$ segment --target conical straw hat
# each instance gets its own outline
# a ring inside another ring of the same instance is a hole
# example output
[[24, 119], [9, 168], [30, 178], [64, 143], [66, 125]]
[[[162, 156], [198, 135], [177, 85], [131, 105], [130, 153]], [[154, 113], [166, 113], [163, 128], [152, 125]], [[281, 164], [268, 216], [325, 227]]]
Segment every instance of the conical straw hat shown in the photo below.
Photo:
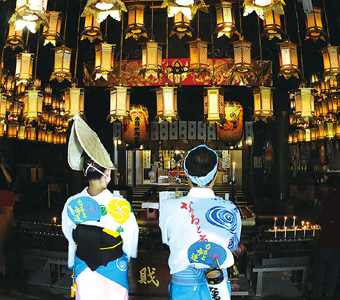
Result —
[[74, 115], [74, 122], [72, 127], [68, 145], [68, 162], [71, 169], [81, 171], [79, 170], [83, 170], [83, 159], [82, 155], [84, 150], [88, 156], [98, 164], [103, 167], [107, 169], [115, 169], [109, 154], [102, 144], [98, 136], [86, 123], [79, 115]]

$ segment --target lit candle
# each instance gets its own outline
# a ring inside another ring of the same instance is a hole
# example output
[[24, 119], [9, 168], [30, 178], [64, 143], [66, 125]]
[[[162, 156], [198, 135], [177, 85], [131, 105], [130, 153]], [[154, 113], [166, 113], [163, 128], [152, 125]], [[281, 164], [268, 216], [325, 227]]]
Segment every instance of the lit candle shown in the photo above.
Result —
[[287, 216], [285, 216], [284, 219], [284, 228], [286, 226]]
[[276, 240], [277, 237], [277, 227], [274, 227], [274, 236]]
[[306, 227], [309, 228], [310, 223], [307, 221], [306, 223]]
[[303, 228], [305, 222], [303, 221], [301, 221], [301, 224]]
[[277, 225], [277, 217], [274, 217], [274, 229]]
[[304, 236], [305, 238], [306, 230], [306, 226], [303, 227], [304, 231]]
[[296, 234], [297, 226], [294, 226], [294, 238], [296, 238]]
[[313, 238], [315, 235], [315, 224], [313, 227]]
[[55, 225], [57, 221], [57, 217], [53, 217], [52, 220], [52, 221]]
[[296, 220], [296, 216], [293, 216], [293, 227], [295, 227]]
[[233, 162], [232, 165], [232, 180], [234, 183], [235, 179], [236, 166], [236, 162]]
[[287, 234], [287, 227], [285, 225], [284, 230], [284, 238], [286, 238]]

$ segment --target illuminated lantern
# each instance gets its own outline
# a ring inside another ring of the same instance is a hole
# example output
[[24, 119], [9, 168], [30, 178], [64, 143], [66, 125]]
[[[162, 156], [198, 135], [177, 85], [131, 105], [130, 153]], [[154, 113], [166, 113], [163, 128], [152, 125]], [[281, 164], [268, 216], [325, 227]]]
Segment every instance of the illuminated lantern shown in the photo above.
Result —
[[336, 123], [334, 124], [335, 128], [335, 135], [336, 137], [340, 137], [340, 125]]
[[2, 122], [0, 124], [0, 137], [3, 137], [6, 131], [6, 124]]
[[26, 130], [27, 134], [26, 138], [28, 139], [26, 140], [35, 141], [37, 139], [36, 128], [34, 127], [27, 127]]
[[215, 32], [216, 33], [218, 38], [224, 35], [228, 37], [229, 38], [235, 33], [237, 33], [235, 23], [234, 13], [232, 7], [232, 2], [222, 0], [220, 3], [216, 4], [216, 16], [217, 26]]
[[4, 120], [5, 118], [6, 120], [7, 106], [7, 95], [3, 93], [0, 93], [0, 121]]
[[52, 11], [48, 11], [46, 15], [48, 19], [48, 24], [44, 24], [43, 29], [42, 38], [44, 41], [44, 46], [50, 43], [55, 47], [57, 43], [60, 39], [61, 26], [62, 22], [61, 12]]
[[10, 138], [16, 138], [18, 134], [18, 130], [19, 126], [17, 123], [13, 123], [11, 121], [8, 125], [7, 132], [7, 137]]
[[144, 24], [144, 13], [145, 5], [139, 3], [137, 4], [133, 4], [129, 6], [128, 7], [128, 21], [127, 28], [125, 32], [126, 34], [125, 38], [133, 37], [136, 41], [137, 40], [142, 36], [146, 38], [148, 38]]
[[15, 74], [16, 84], [18, 84], [22, 83], [27, 84], [32, 80], [33, 64], [33, 54], [26, 51], [25, 51], [18, 54], [17, 53], [16, 60], [16, 67]]
[[12, 49], [13, 50], [17, 48], [17, 47], [24, 48], [23, 33], [23, 31], [21, 30], [15, 30], [15, 27], [13, 23], [11, 23], [10, 25], [9, 23], [9, 28], [8, 35], [6, 41], [5, 48], [7, 47], [11, 47]]
[[220, 140], [227, 143], [236, 143], [241, 140], [242, 136], [243, 128], [243, 108], [239, 102], [231, 101], [226, 101], [224, 106], [225, 110], [225, 123], [221, 124], [217, 124], [217, 135]]
[[303, 129], [299, 129], [298, 132], [298, 142], [303, 142], [305, 139], [305, 131]]
[[320, 114], [324, 116], [327, 116], [329, 112], [328, 107], [328, 103], [324, 101], [322, 101], [321, 104], [321, 109]]
[[234, 65], [238, 72], [248, 72], [251, 68], [252, 64], [251, 63], [251, 43], [246, 41], [241, 38], [240, 39], [240, 40], [233, 42], [234, 54]]
[[254, 89], [253, 91], [254, 97], [254, 111], [255, 121], [263, 119], [266, 121], [267, 118], [273, 116], [273, 98], [272, 87], [259, 86], [259, 87]]
[[334, 93], [338, 91], [339, 86], [339, 82], [338, 78], [331, 78], [328, 80], [329, 84], [329, 91], [330, 93]]
[[263, 30], [269, 40], [271, 40], [275, 37], [279, 39], [282, 39], [281, 35], [282, 29], [281, 23], [280, 14], [277, 13], [273, 11], [271, 11], [266, 17], [263, 21]]
[[306, 127], [304, 137], [304, 141], [309, 142], [311, 141], [311, 131], [308, 127], [307, 129]]
[[215, 122], [220, 122], [224, 121], [225, 117], [224, 93], [224, 91], [219, 87], [214, 85], [209, 87], [205, 87], [204, 96], [204, 117], [207, 121], [212, 123]]
[[18, 139], [21, 139], [22, 140], [26, 138], [26, 127], [24, 125], [20, 125], [19, 127], [18, 134]]
[[173, 17], [173, 26], [171, 30], [170, 36], [176, 34], [179, 39], [183, 38], [185, 35], [192, 36], [193, 29], [190, 24], [190, 20], [180, 11]]
[[324, 68], [324, 79], [326, 82], [329, 78], [334, 77], [339, 74], [340, 67], [339, 64], [339, 48], [338, 46], [334, 46], [328, 45], [328, 46], [322, 49], [323, 60]]
[[66, 79], [67, 80], [71, 81], [72, 79], [72, 75], [70, 71], [71, 57], [71, 55], [72, 49], [67, 47], [63, 45], [63, 46], [55, 48], [54, 70], [51, 75], [50, 80], [57, 79], [59, 83]]
[[327, 95], [329, 93], [330, 89], [330, 81], [328, 80], [324, 81], [321, 81], [321, 92], [322, 94], [326, 94]]
[[293, 134], [293, 143], [297, 143], [298, 141], [298, 133], [296, 130]]
[[46, 135], [45, 140], [47, 143], [52, 143], [53, 141], [53, 132], [51, 131], [47, 131]]
[[129, 116], [130, 108], [130, 89], [129, 87], [121, 86], [116, 86], [111, 89], [110, 90], [110, 111], [109, 116], [110, 116], [112, 120], [118, 119], [118, 120], [122, 121]]
[[10, 107], [10, 115], [12, 116], [8, 118], [11, 119], [12, 119], [12, 117], [15, 119], [17, 119], [15, 118], [21, 114], [22, 107], [21, 102], [20, 102], [16, 100], [12, 101], [11, 100]]
[[118, 0], [87, 0], [87, 3], [82, 14], [82, 17], [86, 17], [89, 14], [93, 14], [93, 15], [97, 22], [101, 23], [103, 21], [109, 16], [118, 21], [120, 21], [121, 17], [122, 11], [127, 11], [125, 5], [122, 1]]
[[327, 122], [326, 124], [327, 128], [326, 135], [328, 138], [334, 138], [335, 134], [334, 129], [334, 123], [332, 122]]
[[108, 79], [108, 75], [112, 73], [114, 69], [114, 53], [115, 45], [104, 42], [99, 44], [95, 46], [95, 74], [96, 72], [95, 80], [96, 80], [102, 77], [103, 79], [107, 81]]
[[102, 34], [100, 28], [100, 24], [94, 19], [93, 14], [88, 14], [85, 18], [85, 22], [84, 29], [81, 34], [81, 40], [87, 39], [92, 43], [97, 39], [102, 40]]
[[311, 128], [311, 141], [313, 141], [317, 140], [317, 128]]
[[43, 97], [42, 93], [38, 90], [27, 90], [25, 94], [24, 104], [23, 113], [23, 117], [27, 119], [32, 119], [34, 120], [41, 116], [42, 112], [42, 101]]
[[299, 77], [299, 72], [300, 72], [298, 64], [298, 59], [297, 44], [287, 41], [286, 41], [282, 43], [279, 43], [280, 48], [279, 55], [280, 67], [279, 76], [283, 75], [286, 79], [290, 78], [292, 76]]
[[41, 23], [47, 23], [46, 11], [47, 7], [47, 0], [17, 0], [16, 3], [15, 13], [10, 17], [9, 23], [14, 22], [16, 31], [22, 29], [26, 26], [31, 32], [35, 33]]
[[156, 89], [157, 114], [157, 117], [159, 121], [160, 122], [164, 120], [171, 122], [178, 119], [177, 106], [177, 88], [175, 87], [166, 85]]
[[38, 138], [37, 136], [38, 141], [43, 142], [45, 142], [46, 138], [46, 130], [44, 129], [38, 129]]
[[288, 136], [288, 143], [291, 144], [293, 143], [293, 133], [289, 133]]
[[203, 72], [207, 72], [209, 68], [207, 52], [207, 48], [208, 42], [203, 41], [199, 38], [196, 39], [196, 40], [189, 42], [190, 53], [189, 64], [189, 69], [194, 72], [202, 73]]
[[313, 7], [313, 11], [311, 13], [307, 13], [306, 16], [306, 39], [311, 39], [315, 42], [316, 40], [320, 38], [320, 39], [325, 40], [326, 35], [323, 29], [321, 13], [321, 9], [316, 7]]
[[155, 42], [152, 38], [150, 40], [142, 45], [142, 68], [140, 72], [144, 77], [155, 76], [153, 77], [158, 77], [160, 73], [163, 73], [162, 68], [162, 47], [159, 43]]
[[147, 108], [141, 105], [132, 105], [130, 108], [130, 115], [131, 119], [125, 119], [122, 125], [122, 140], [126, 143], [134, 147], [138, 147], [144, 143], [148, 140], [148, 123], [149, 125], [148, 116], [148, 112]]
[[66, 89], [64, 94], [65, 98], [65, 114], [66, 114], [68, 118], [72, 118], [75, 114], [82, 115], [84, 114], [84, 90], [81, 88], [77, 88], [75, 84], [72, 84], [72, 87]]
[[6, 79], [5, 88], [7, 92], [9, 92], [13, 91], [15, 86], [15, 82], [13, 78], [13, 76], [7, 76]]
[[326, 135], [326, 132], [324, 124], [323, 123], [319, 125], [318, 130], [318, 139], [324, 139]]
[[265, 17], [272, 11], [274, 11], [278, 13], [283, 15], [284, 13], [283, 5], [286, 3], [282, 0], [244, 0], [243, 4], [244, 8], [243, 16], [247, 16], [254, 11], [261, 19], [267, 18]]
[[299, 88], [295, 93], [295, 99], [296, 107], [295, 112], [297, 117], [306, 118], [312, 118], [314, 114], [314, 96], [312, 93], [312, 88], [306, 88], [302, 87], [304, 88]]
[[333, 113], [337, 113], [338, 107], [338, 98], [335, 96], [330, 97], [332, 98], [328, 98], [328, 108], [329, 112]]

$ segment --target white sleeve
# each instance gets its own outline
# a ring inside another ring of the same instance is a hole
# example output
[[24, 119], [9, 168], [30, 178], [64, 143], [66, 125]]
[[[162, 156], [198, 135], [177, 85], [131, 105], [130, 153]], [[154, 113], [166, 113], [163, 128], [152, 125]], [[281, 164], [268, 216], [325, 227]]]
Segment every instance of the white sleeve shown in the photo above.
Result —
[[167, 227], [168, 219], [166, 206], [164, 205], [165, 203], [160, 207], [159, 214], [159, 226], [161, 231], [162, 237], [162, 241], [163, 243], [168, 245], [168, 240]]
[[139, 232], [139, 228], [134, 214], [132, 210], [129, 218], [122, 226], [124, 230], [121, 234], [123, 241], [123, 249], [124, 253], [128, 256], [129, 260], [132, 256], [132, 258], [136, 258], [137, 256], [138, 244]]

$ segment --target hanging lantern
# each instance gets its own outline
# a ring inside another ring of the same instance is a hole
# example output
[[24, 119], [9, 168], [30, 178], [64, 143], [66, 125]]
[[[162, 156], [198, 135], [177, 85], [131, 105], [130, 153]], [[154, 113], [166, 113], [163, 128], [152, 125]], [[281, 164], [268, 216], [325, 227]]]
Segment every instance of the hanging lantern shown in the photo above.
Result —
[[36, 128], [34, 127], [27, 127], [26, 130], [26, 136], [27, 140], [34, 141], [37, 139], [36, 132]]
[[334, 93], [338, 92], [339, 86], [339, 79], [337, 78], [331, 78], [328, 80], [329, 84], [329, 91], [330, 93]]
[[335, 130], [335, 135], [336, 137], [340, 137], [340, 125], [336, 123], [334, 125], [335, 129], [334, 132]]
[[280, 70], [278, 76], [279, 76], [283, 75], [286, 80], [292, 76], [299, 77], [299, 72], [300, 72], [298, 63], [298, 59], [297, 44], [287, 41], [286, 41], [282, 43], [279, 43], [280, 49], [279, 56], [280, 66]]
[[18, 130], [19, 126], [16, 122], [11, 122], [8, 124], [7, 133], [7, 137], [10, 138], [16, 138], [18, 134]]
[[20, 125], [19, 127], [18, 134], [18, 139], [24, 140], [26, 137], [26, 127], [24, 125]]
[[274, 38], [282, 39], [281, 35], [282, 31], [281, 21], [280, 16], [280, 14], [273, 11], [270, 11], [263, 21], [263, 31], [270, 41], [271, 40]]
[[338, 98], [335, 96], [331, 96], [333, 97], [328, 98], [328, 108], [329, 112], [333, 113], [337, 113], [338, 109]]
[[9, 93], [14, 90], [15, 84], [15, 82], [13, 76], [8, 76], [6, 77], [5, 88], [8, 93]]
[[14, 50], [18, 47], [23, 48], [25, 44], [23, 40], [23, 31], [21, 30], [15, 30], [15, 27], [13, 23], [12, 22], [9, 26], [8, 37], [7, 35], [6, 43], [4, 48], [9, 47], [11, 47], [13, 51]]
[[200, 74], [201, 73], [208, 73], [209, 68], [207, 52], [207, 48], [208, 42], [203, 41], [199, 38], [196, 39], [196, 40], [189, 42], [190, 53], [189, 64], [189, 69], [193, 72]]
[[81, 34], [81, 40], [87, 39], [92, 43], [97, 39], [102, 40], [102, 34], [100, 28], [100, 24], [94, 19], [93, 14], [88, 14], [85, 18], [85, 23], [83, 32]]
[[326, 133], [326, 137], [329, 138], [334, 138], [335, 134], [334, 127], [334, 123], [332, 122], [327, 122], [326, 125], [327, 130]]
[[303, 142], [305, 139], [305, 133], [304, 129], [299, 129], [298, 132], [298, 142]]
[[[220, 140], [226, 143], [236, 143], [240, 141], [242, 137], [243, 129], [243, 109], [242, 105], [238, 102], [232, 101], [226, 101], [224, 105], [225, 122], [221, 124], [217, 124], [217, 135]], [[250, 140], [252, 140], [251, 138], [250, 136]]]
[[288, 136], [288, 143], [291, 144], [293, 143], [293, 133], [289, 133]]
[[10, 102], [10, 116], [7, 118], [10, 120], [17, 120], [19, 115], [21, 115], [22, 107], [22, 106], [21, 102], [17, 101], [18, 100], [14, 100]]
[[0, 137], [3, 137], [5, 135], [6, 129], [6, 124], [3, 122], [1, 122], [0, 125]]
[[256, 14], [262, 19], [266, 18], [268, 14], [272, 11], [274, 11], [279, 14], [283, 15], [284, 13], [283, 5], [286, 3], [282, 0], [244, 0], [244, 5], [243, 3], [244, 11], [243, 16], [246, 16], [255, 11]]
[[190, 20], [192, 20], [197, 12], [199, 10], [206, 13], [209, 13], [208, 9], [204, 1], [205, 0], [195, 0], [197, 1], [189, 0], [164, 0], [161, 6], [161, 8], [167, 8], [167, 12], [168, 18], [174, 17], [174, 16], [180, 12], [181, 12]]
[[311, 130], [308, 128], [307, 128], [303, 131], [305, 131], [304, 136], [304, 141], [306, 142], [310, 142], [311, 140]]
[[233, 10], [232, 6], [232, 2], [222, 0], [220, 3], [216, 4], [216, 16], [217, 26], [215, 32], [216, 33], [218, 38], [224, 35], [230, 38], [235, 33], [239, 34], [238, 33], [236, 29], [235, 23], [235, 19]]
[[45, 140], [47, 143], [52, 143], [53, 141], [53, 132], [51, 131], [47, 131], [46, 135]]
[[326, 136], [326, 132], [325, 127], [323, 123], [321, 123], [318, 128], [318, 139], [324, 139]]
[[190, 21], [180, 10], [173, 18], [173, 26], [171, 30], [170, 36], [176, 34], [179, 39], [183, 38], [185, 35], [192, 36], [193, 29], [191, 26]]
[[312, 118], [314, 115], [314, 96], [312, 93], [313, 88], [308, 88], [302, 87], [304, 88], [299, 88], [295, 93], [295, 101], [296, 105], [295, 112], [296, 116], [301, 118], [305, 120], [306, 119]]
[[130, 108], [130, 119], [125, 119], [122, 125], [122, 140], [126, 143], [134, 147], [140, 147], [141, 144], [145, 143], [148, 139], [148, 130], [147, 132], [149, 122], [148, 119], [148, 111], [146, 107], [141, 105], [132, 105]]
[[87, 0], [87, 3], [81, 16], [85, 17], [90, 14], [93, 14], [94, 17], [99, 24], [109, 16], [118, 21], [120, 21], [121, 17], [122, 11], [127, 11], [125, 5], [122, 1], [118, 0]]
[[313, 11], [309, 13], [306, 14], [306, 39], [311, 39], [315, 42], [319, 39], [325, 40], [325, 38], [326, 34], [323, 29], [321, 13], [321, 9], [316, 7], [313, 7]]
[[46, 130], [44, 129], [38, 129], [38, 135], [37, 137], [38, 141], [43, 142], [45, 142], [46, 138]]
[[162, 47], [160, 43], [156, 42], [152, 39], [150, 39], [150, 40], [142, 45], [142, 68], [139, 73], [140, 74], [141, 74], [145, 77], [153, 76], [158, 78], [159, 74], [163, 73], [162, 66]]
[[324, 81], [321, 81], [321, 94], [326, 95], [329, 93], [330, 89], [330, 81], [328, 80]]
[[247, 72], [251, 70], [251, 65], [252, 67], [251, 60], [251, 43], [246, 41], [241, 37], [240, 40], [233, 42], [234, 54], [234, 66], [238, 72]]
[[0, 121], [4, 120], [6, 119], [7, 109], [7, 95], [4, 93], [0, 93]]
[[321, 104], [321, 109], [320, 114], [323, 116], [327, 116], [329, 112], [328, 107], [328, 103], [326, 101], [322, 101]]
[[272, 87], [259, 86], [259, 87], [254, 89], [253, 91], [254, 97], [254, 111], [255, 121], [262, 120], [262, 118], [265, 122], [268, 118], [273, 116], [273, 98]]
[[213, 85], [209, 87], [205, 87], [204, 96], [204, 117], [207, 121], [212, 123], [217, 122], [223, 122], [225, 119], [224, 95], [224, 91], [220, 87]]
[[50, 80], [57, 79], [59, 83], [66, 79], [67, 80], [71, 81], [72, 79], [72, 75], [70, 71], [71, 59], [71, 55], [72, 49], [67, 47], [64, 44], [63, 46], [55, 48], [54, 47], [55, 52], [54, 65], [54, 70], [51, 75]]
[[125, 38], [129, 38], [132, 37], [136, 40], [137, 40], [141, 37], [149, 38], [148, 37], [144, 24], [144, 15], [145, 5], [143, 4], [136, 3], [129, 6], [128, 7], [128, 21], [127, 28], [125, 32]]
[[42, 93], [38, 90], [33, 89], [31, 90], [27, 90], [25, 94], [24, 106], [23, 111], [23, 117], [30, 120], [35, 120], [39, 118], [41, 116], [42, 112], [42, 101], [43, 97]]
[[22, 83], [27, 84], [32, 80], [33, 64], [33, 54], [26, 51], [25, 51], [18, 54], [17, 53], [16, 60], [16, 67], [15, 74], [16, 84], [18, 84]]
[[128, 118], [130, 109], [130, 89], [129, 87], [121, 86], [116, 86], [111, 89], [110, 90], [110, 110], [109, 117], [110, 115], [112, 121], [117, 119], [118, 120], [122, 121], [127, 118]]
[[329, 78], [333, 78], [335, 77], [339, 74], [340, 70], [339, 61], [339, 48], [338, 46], [334, 46], [328, 45], [328, 46], [322, 49], [323, 60], [324, 68], [324, 79], [326, 82]]
[[313, 141], [317, 140], [317, 128], [313, 127], [312, 129], [311, 127], [311, 141]]
[[56, 46], [61, 37], [60, 36], [62, 20], [61, 13], [62, 12], [50, 11], [46, 14], [48, 21], [48, 23], [44, 24], [43, 29], [42, 38], [44, 41], [44, 46], [50, 43], [54, 46]]
[[295, 143], [295, 145], [298, 141], [298, 133], [299, 132], [295, 131], [293, 133], [293, 143]]
[[178, 118], [177, 107], [177, 87], [171, 86], [170, 87], [167, 83], [165, 86], [162, 86], [156, 89], [157, 114], [156, 119], [158, 119], [160, 123], [161, 121], [166, 120], [171, 123], [173, 120], [177, 120]]
[[84, 91], [82, 88], [78, 88], [77, 89], [76, 84], [72, 84], [72, 87], [66, 89], [64, 94], [65, 98], [65, 114], [66, 114], [68, 118], [72, 118], [75, 114], [82, 115], [84, 114]]
[[10, 17], [9, 23], [15, 23], [15, 29], [18, 30], [22, 29], [26, 26], [31, 32], [35, 33], [39, 27], [41, 23], [47, 23], [46, 11], [47, 7], [47, 0], [16, 0], [16, 6], [15, 13]]
[[107, 81], [108, 79], [108, 75], [112, 73], [114, 69], [114, 54], [115, 44], [109, 44], [105, 42], [99, 44], [95, 46], [95, 74], [96, 72], [95, 80], [97, 80], [102, 77], [103, 79]]

